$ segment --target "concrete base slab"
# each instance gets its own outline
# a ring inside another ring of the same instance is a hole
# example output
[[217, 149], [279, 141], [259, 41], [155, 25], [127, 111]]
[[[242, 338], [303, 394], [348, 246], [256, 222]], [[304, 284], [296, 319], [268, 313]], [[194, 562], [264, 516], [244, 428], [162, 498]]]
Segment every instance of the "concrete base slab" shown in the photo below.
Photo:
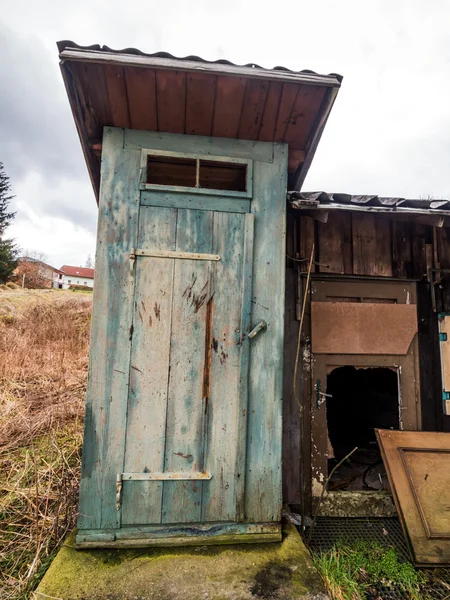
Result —
[[283, 541], [279, 543], [225, 546], [210, 546], [115, 550], [76, 550], [74, 546], [74, 533], [67, 539], [35, 592], [35, 598], [39, 600], [49, 598], [65, 600], [279, 600], [327, 600], [320, 576], [313, 565], [310, 556], [294, 526], [288, 525], [284, 529]]

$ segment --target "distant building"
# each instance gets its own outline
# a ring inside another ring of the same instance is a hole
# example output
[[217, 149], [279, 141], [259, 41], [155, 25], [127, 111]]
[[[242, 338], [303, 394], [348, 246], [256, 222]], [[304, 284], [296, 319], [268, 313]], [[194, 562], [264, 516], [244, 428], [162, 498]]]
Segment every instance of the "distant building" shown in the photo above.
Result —
[[57, 283], [62, 275], [61, 271], [36, 258], [24, 256], [19, 259], [18, 265], [14, 273], [14, 280], [20, 285], [26, 288], [42, 289], [47, 288], [58, 287]]
[[95, 270], [92, 268], [63, 265], [59, 271], [59, 273], [55, 287], [62, 289], [68, 289], [72, 286], [83, 286], [93, 288], [94, 284], [94, 274]]

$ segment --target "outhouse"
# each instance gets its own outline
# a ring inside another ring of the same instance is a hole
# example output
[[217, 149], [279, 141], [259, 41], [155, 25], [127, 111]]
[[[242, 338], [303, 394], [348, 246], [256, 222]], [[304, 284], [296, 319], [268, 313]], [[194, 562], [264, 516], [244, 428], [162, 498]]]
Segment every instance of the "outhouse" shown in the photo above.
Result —
[[239, 67], [226, 61], [208, 62], [192, 56], [181, 60], [164, 53], [147, 55], [131, 48], [120, 52], [98, 46], [82, 48], [71, 42], [59, 42], [62, 73], [99, 207], [97, 253], [77, 543], [78, 547], [277, 541], [281, 539], [282, 473], [282, 425], [286, 191], [301, 188], [340, 85], [341, 77], [282, 69], [265, 70], [253, 64]]

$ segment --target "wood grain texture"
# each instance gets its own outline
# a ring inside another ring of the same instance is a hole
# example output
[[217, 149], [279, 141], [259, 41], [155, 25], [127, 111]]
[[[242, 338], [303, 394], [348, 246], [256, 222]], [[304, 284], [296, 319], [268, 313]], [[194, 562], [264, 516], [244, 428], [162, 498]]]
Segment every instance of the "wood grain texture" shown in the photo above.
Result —
[[392, 277], [392, 261], [391, 238], [390, 221], [382, 220], [371, 214], [359, 213], [352, 213], [353, 249], [353, 273], [360, 275], [383, 276]]
[[157, 100], [158, 122], [158, 131], [163, 132], [179, 133], [185, 131], [185, 112], [186, 90], [186, 73], [177, 71], [166, 71], [157, 69], [156, 72], [156, 86]]
[[283, 142], [285, 137], [286, 131], [288, 126], [292, 121], [294, 113], [293, 112], [294, 105], [300, 88], [298, 85], [289, 83], [284, 83], [278, 112], [274, 138], [274, 142]]
[[186, 103], [186, 133], [192, 135], [197, 135], [208, 136], [211, 134], [217, 82], [217, 77], [213, 77], [200, 73], [187, 73], [187, 80]]
[[248, 80], [245, 93], [238, 134], [238, 138], [249, 140], [257, 140], [268, 93], [269, 84], [266, 82], [255, 80]]
[[[167, 414], [167, 374], [170, 362], [170, 341], [172, 318], [172, 297], [175, 260], [144, 257], [135, 257], [135, 279], [133, 331], [130, 366], [130, 385], [128, 397], [128, 412], [124, 472], [163, 472]], [[122, 522], [125, 526], [150, 522], [157, 523], [161, 521], [162, 501], [162, 482], [123, 482]], [[149, 249], [162, 250], [174, 250], [176, 246], [177, 211], [169, 208], [153, 211], [149, 208], [140, 208], [138, 245]]]
[[410, 222], [394, 221], [391, 223], [392, 231], [392, 276], [399, 278], [413, 278], [413, 273], [412, 246], [411, 224]]
[[114, 65], [106, 65], [104, 68], [107, 88], [111, 112], [113, 124], [115, 127], [124, 128], [130, 127], [130, 118], [129, 114], [127, 92], [125, 80], [124, 69]]
[[125, 70], [125, 76], [131, 128], [138, 130], [144, 130], [157, 131], [156, 85], [156, 78], [155, 71], [136, 67], [130, 67]]
[[278, 114], [281, 98], [283, 88], [283, 84], [279, 82], [270, 82], [265, 105], [258, 136], [259, 141], [271, 142], [274, 138], [274, 134], [277, 122]]
[[217, 139], [212, 137], [198, 136], [187, 136], [172, 134], [161, 135], [156, 133], [145, 132], [132, 130], [125, 130], [125, 149], [134, 149], [149, 148], [157, 151], [161, 150], [181, 153], [234, 158], [252, 159], [256, 161], [273, 163], [273, 145], [270, 143], [265, 143], [255, 144], [254, 142], [243, 140], [231, 140]]
[[[206, 321], [207, 306], [211, 296], [210, 284], [212, 264], [208, 261], [176, 260], [173, 285], [172, 320], [170, 351], [170, 367], [168, 373], [168, 399], [164, 471], [197, 471], [203, 469], [205, 400], [203, 396], [203, 375], [205, 355]], [[163, 483], [162, 523], [195, 522], [200, 520], [202, 483], [195, 481], [180, 482], [168, 481]], [[178, 214], [176, 247], [177, 251], [212, 253], [213, 213], [209, 212], [179, 209]]]
[[80, 508], [78, 524], [79, 528], [116, 528], [120, 526], [120, 513], [116, 510], [115, 499], [116, 475], [123, 470], [127, 404], [130, 363], [130, 329], [132, 322], [132, 296], [134, 284], [129, 265], [130, 249], [136, 245], [139, 207], [138, 177], [140, 153], [131, 151], [123, 152], [123, 131], [116, 129], [105, 129], [103, 144], [102, 178], [96, 258], [97, 272], [92, 319], [91, 338], [82, 475], [80, 487]]
[[218, 76], [217, 84], [212, 131], [212, 136], [216, 137], [235, 138], [238, 136], [240, 121], [241, 109], [243, 104], [246, 87], [246, 79], [239, 77], [230, 77]]
[[217, 196], [197, 195], [193, 194], [171, 193], [143, 191], [141, 194], [141, 205], [166, 208], [184, 208], [189, 207], [190, 209], [199, 210], [224, 212], [249, 213], [251, 209], [251, 201], [247, 199], [221, 197]]
[[[208, 521], [223, 520], [237, 520], [237, 505], [243, 508], [244, 503], [245, 461], [245, 451], [239, 454], [238, 449], [246, 444], [246, 432], [248, 392], [247, 378], [249, 345], [244, 333], [249, 325], [249, 308], [251, 292], [248, 288], [251, 281], [252, 236], [247, 232], [246, 219], [253, 221], [253, 216], [214, 213], [214, 252], [221, 254], [221, 261], [214, 265], [211, 293], [214, 298], [214, 316], [212, 324], [210, 367], [210, 384], [208, 408], [208, 432], [206, 458], [206, 469], [215, 475], [203, 488], [202, 509], [202, 520]], [[250, 248], [246, 249], [246, 242], [250, 244]]]
[[314, 119], [323, 101], [326, 91], [323, 87], [315, 86], [300, 86], [289, 117], [285, 133], [282, 140], [291, 146], [298, 149], [305, 149], [314, 125]]
[[[113, 126], [113, 122], [107, 89], [104, 69], [100, 65], [90, 64], [75, 63], [71, 65], [74, 78], [80, 82], [76, 87], [77, 93], [79, 100], [79, 110], [83, 111], [83, 116], [86, 126], [88, 138], [101, 140], [103, 135], [102, 123]], [[92, 106], [92, 112], [88, 109]]]
[[285, 198], [287, 183], [287, 146], [278, 144], [274, 146], [274, 166], [255, 163], [255, 190], [252, 208], [256, 223], [255, 238], [254, 264], [260, 266], [254, 270], [252, 323], [256, 324], [261, 318], [267, 321], [267, 330], [256, 337], [251, 343], [249, 384], [250, 388], [246, 485], [246, 520], [251, 521], [276, 521], [280, 519], [281, 501], [281, 463], [283, 360], [284, 289], [285, 275]]
[[318, 250], [319, 258], [319, 271], [324, 273], [353, 274], [352, 253], [351, 213], [342, 212], [330, 215], [327, 223], [318, 222], [318, 232], [319, 246]]

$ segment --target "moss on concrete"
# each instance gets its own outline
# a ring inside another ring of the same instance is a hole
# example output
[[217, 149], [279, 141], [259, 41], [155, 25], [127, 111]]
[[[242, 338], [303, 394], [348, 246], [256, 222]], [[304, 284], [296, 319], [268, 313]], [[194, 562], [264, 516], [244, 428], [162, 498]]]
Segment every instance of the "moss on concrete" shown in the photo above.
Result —
[[326, 600], [321, 579], [312, 562], [310, 555], [294, 526], [285, 526], [283, 543], [223, 546], [203, 546], [184, 548], [154, 548], [142, 550], [75, 550], [73, 533], [66, 541], [36, 591], [36, 598], [54, 597], [64, 600], [289, 600]]

